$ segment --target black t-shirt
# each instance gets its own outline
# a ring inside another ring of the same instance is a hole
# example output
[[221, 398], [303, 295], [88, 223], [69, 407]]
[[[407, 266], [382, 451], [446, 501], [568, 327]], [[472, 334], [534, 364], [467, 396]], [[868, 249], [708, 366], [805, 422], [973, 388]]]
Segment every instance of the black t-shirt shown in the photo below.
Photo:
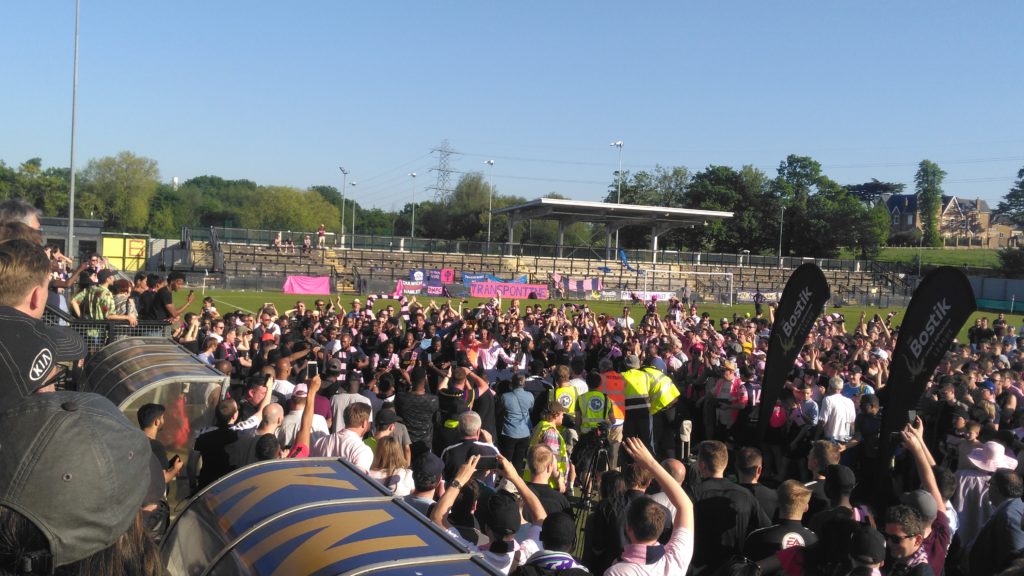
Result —
[[490, 433], [493, 439], [497, 439], [495, 395], [491, 390], [477, 396], [473, 405], [473, 411], [477, 413], [481, 419], [481, 428]]
[[780, 550], [794, 546], [806, 547], [816, 543], [818, 539], [814, 532], [804, 527], [799, 521], [791, 520], [783, 520], [779, 524], [754, 531], [747, 537], [743, 547], [743, 555], [752, 560], [757, 561], [769, 557]]
[[778, 507], [778, 497], [776, 491], [770, 489], [761, 484], [738, 484], [752, 493], [758, 501], [768, 518], [773, 521], [775, 520]]
[[431, 446], [433, 437], [433, 426], [436, 415], [439, 409], [438, 399], [435, 395], [428, 393], [421, 395], [410, 393], [399, 393], [396, 398], [395, 405], [396, 412], [404, 421], [408, 430], [410, 438], [413, 443], [422, 442], [427, 446]]
[[242, 465], [246, 458], [245, 449], [250, 447], [246, 443], [239, 441], [253, 435], [232, 430], [228, 428], [218, 428], [200, 435], [196, 440], [194, 449], [202, 454], [202, 466], [199, 473], [199, 489], [207, 486]]
[[565, 495], [550, 487], [547, 483], [541, 484], [531, 482], [526, 484], [540, 501], [547, 515], [560, 512], [572, 513], [571, 506]]
[[156, 291], [148, 290], [139, 295], [137, 305], [137, 309], [140, 319], [151, 320], [155, 319], [152, 314], [152, 306], [156, 295]]
[[822, 479], [805, 484], [805, 487], [811, 490], [811, 497], [808, 510], [803, 517], [803, 523], [808, 526], [812, 517], [817, 514], [832, 507], [831, 503], [825, 492], [825, 481]]
[[694, 507], [695, 524], [702, 527], [695, 532], [694, 553], [692, 565], [697, 573], [713, 570], [733, 555], [741, 553], [742, 545], [748, 534], [757, 529], [769, 526], [770, 521], [755, 497], [743, 487], [722, 478], [705, 478], [697, 488]]
[[162, 443], [154, 439], [150, 439], [150, 443], [152, 452], [159, 462], [162, 470], [166, 470], [170, 468], [170, 466], [166, 450]]
[[167, 320], [170, 316], [165, 306], [173, 304], [173, 297], [171, 292], [167, 287], [163, 287], [154, 293], [153, 299], [150, 304], [150, 318], [160, 321]]

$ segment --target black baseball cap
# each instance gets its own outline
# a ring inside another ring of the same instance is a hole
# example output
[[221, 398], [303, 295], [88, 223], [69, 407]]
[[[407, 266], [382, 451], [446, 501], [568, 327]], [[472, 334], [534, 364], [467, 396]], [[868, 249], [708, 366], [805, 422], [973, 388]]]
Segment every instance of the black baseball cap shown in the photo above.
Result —
[[0, 397], [7, 403], [29, 396], [45, 384], [55, 364], [59, 362], [78, 360], [84, 357], [87, 351], [86, 343], [81, 336], [68, 327], [50, 326], [11, 307], [0, 307], [0, 339]]
[[162, 491], [163, 476], [151, 451], [149, 439], [107, 399], [97, 394], [61, 391], [53, 393], [32, 395], [17, 402], [7, 403], [0, 416], [0, 505], [17, 512], [34, 524], [47, 539], [51, 556], [54, 568], [79, 561], [109, 547], [131, 528], [154, 485]]

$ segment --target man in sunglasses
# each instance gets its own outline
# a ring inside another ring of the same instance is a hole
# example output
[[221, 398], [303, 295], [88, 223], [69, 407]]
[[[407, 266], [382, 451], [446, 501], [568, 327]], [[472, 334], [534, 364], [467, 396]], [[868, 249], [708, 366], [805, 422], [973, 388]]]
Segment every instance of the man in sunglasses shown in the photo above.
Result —
[[888, 508], [883, 534], [886, 540], [889, 557], [883, 567], [883, 573], [887, 576], [934, 576], [934, 572], [928, 562], [928, 554], [922, 545], [924, 540], [923, 520], [917, 510], [905, 505], [899, 505]]

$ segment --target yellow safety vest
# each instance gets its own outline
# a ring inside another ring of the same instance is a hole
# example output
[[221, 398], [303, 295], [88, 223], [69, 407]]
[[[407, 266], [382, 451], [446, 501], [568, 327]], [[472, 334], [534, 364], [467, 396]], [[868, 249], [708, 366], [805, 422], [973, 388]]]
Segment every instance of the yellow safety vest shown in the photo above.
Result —
[[651, 409], [652, 415], [657, 413], [673, 405], [680, 395], [680, 393], [671, 378], [653, 366], [649, 366], [643, 371], [650, 376], [652, 382], [650, 387]]
[[[546, 431], [553, 430], [557, 433], [559, 441], [559, 447], [555, 454], [557, 463], [557, 468], [561, 476], [565, 479], [568, 466], [568, 453], [565, 439], [554, 424], [545, 420], [541, 420], [535, 427], [531, 435], [530, 442], [530, 449], [537, 445], [542, 444], [541, 438]], [[524, 470], [523, 479], [528, 482], [532, 479], [532, 475], [528, 465]], [[553, 476], [549, 482], [550, 487], [557, 489], [557, 482]]]
[[581, 416], [580, 429], [580, 433], [584, 434], [596, 429], [601, 422], [608, 422], [610, 419], [612, 404], [605, 393], [594, 390], [584, 394], [579, 397]]
[[577, 393], [574, 386], [566, 384], [554, 390], [549, 393], [549, 403], [552, 398], [562, 406], [566, 414], [571, 415], [575, 414], [577, 397]]
[[646, 373], [637, 369], [631, 369], [622, 373], [625, 383], [624, 389], [625, 403], [625, 409], [626, 413], [638, 410], [650, 412], [651, 407], [650, 394], [650, 389], [651, 377]]

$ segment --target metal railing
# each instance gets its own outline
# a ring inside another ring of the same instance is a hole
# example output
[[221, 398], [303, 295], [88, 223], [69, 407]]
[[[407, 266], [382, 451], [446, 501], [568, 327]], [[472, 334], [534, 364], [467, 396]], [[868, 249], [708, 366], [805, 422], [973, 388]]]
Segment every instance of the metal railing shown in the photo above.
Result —
[[89, 320], [77, 318], [66, 312], [48, 305], [45, 310], [43, 320], [47, 324], [53, 326], [65, 326], [76, 332], [84, 338], [88, 347], [87, 354], [92, 354], [113, 341], [126, 338], [146, 336], [169, 337], [173, 335], [174, 327], [166, 322], [138, 320], [137, 326], [131, 326], [127, 321], [101, 320]]

